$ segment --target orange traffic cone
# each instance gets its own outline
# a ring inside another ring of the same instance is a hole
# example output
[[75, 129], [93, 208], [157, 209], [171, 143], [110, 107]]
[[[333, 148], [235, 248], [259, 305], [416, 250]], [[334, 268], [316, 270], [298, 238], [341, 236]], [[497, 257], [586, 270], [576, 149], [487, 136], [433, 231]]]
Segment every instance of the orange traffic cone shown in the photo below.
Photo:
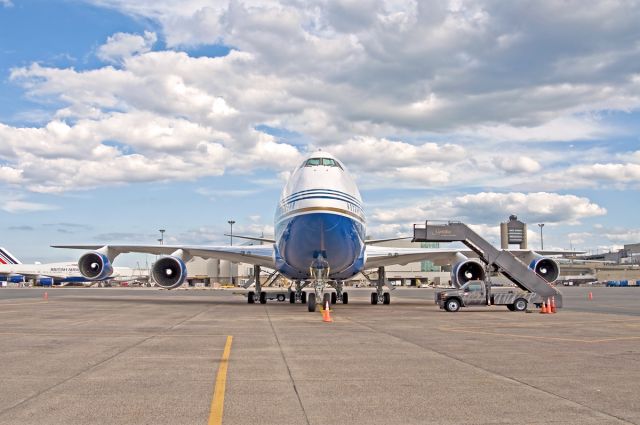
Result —
[[331, 322], [333, 321], [330, 315], [330, 310], [328, 309], [322, 309], [323, 322]]
[[556, 313], [556, 310], [555, 297], [552, 297], [551, 300], [551, 306], [550, 313]]
[[593, 300], [593, 295], [591, 291], [590, 293], [589, 291], [588, 298], [590, 301]]
[[46, 291], [43, 296], [43, 299], [46, 301], [48, 301], [48, 294]]
[[546, 303], [543, 299], [542, 307], [540, 311], [540, 314], [548, 314], [548, 311], [546, 305]]

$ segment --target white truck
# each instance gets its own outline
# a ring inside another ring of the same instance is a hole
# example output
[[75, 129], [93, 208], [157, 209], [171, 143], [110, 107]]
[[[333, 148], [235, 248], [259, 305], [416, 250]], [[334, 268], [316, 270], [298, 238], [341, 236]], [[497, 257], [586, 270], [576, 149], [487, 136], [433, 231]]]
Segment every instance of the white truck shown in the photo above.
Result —
[[543, 301], [541, 297], [536, 294], [525, 291], [518, 288], [502, 288], [498, 291], [492, 292], [491, 287], [481, 280], [471, 280], [459, 288], [455, 289], [442, 290], [435, 293], [435, 301], [441, 309], [451, 312], [457, 312], [461, 307], [476, 306], [504, 305], [511, 311], [525, 311], [529, 304], [540, 305]]

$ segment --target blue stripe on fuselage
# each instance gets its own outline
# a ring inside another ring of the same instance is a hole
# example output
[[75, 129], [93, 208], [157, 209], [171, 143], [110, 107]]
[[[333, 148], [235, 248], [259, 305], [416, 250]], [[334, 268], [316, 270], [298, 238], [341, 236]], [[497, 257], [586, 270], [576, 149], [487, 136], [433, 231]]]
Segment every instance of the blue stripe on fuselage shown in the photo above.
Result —
[[322, 194], [343, 197], [348, 200], [355, 203], [360, 204], [360, 200], [344, 192], [335, 190], [327, 189], [312, 189], [310, 190], [303, 190], [292, 194], [284, 199], [283, 198], [283, 202], [287, 203], [297, 197], [309, 195], [315, 195]]
[[330, 267], [330, 279], [345, 279], [351, 277], [361, 271], [364, 265], [364, 225], [354, 219], [330, 212], [315, 212], [296, 216], [280, 221], [276, 228], [276, 266], [279, 272], [292, 279], [308, 279], [310, 265], [319, 252], [323, 252]]

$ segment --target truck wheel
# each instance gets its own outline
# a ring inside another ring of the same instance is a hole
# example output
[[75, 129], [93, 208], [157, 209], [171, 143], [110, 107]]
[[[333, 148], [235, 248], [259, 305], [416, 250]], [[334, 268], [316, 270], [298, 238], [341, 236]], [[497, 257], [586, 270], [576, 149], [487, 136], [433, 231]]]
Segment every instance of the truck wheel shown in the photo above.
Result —
[[342, 303], [344, 304], [348, 304], [348, 293], [343, 293], [342, 296]]
[[266, 294], [265, 292], [260, 292], [260, 304], [266, 304], [267, 301]]
[[276, 297], [279, 302], [281, 302], [285, 301], [286, 298], [284, 294], [278, 294], [277, 297]]
[[524, 299], [520, 298], [516, 300], [515, 301], [513, 305], [514, 311], [516, 311], [521, 312], [526, 310], [527, 308], [527, 301]]
[[446, 301], [445, 306], [446, 311], [451, 312], [457, 312], [460, 308], [460, 301], [455, 298], [453, 298]]
[[515, 311], [515, 308], [513, 304], [509, 304], [505, 306], [507, 307], [509, 311]]

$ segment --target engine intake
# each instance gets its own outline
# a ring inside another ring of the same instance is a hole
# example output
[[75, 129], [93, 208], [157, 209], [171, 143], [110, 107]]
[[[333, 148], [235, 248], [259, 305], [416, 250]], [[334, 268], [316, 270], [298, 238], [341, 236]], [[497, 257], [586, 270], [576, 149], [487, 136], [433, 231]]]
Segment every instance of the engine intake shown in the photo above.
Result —
[[114, 272], [109, 258], [105, 255], [98, 252], [90, 252], [81, 256], [78, 262], [79, 271], [83, 276], [89, 280], [103, 280], [109, 277]]
[[158, 286], [167, 289], [173, 289], [181, 285], [185, 280], [187, 276], [187, 272], [185, 263], [180, 258], [171, 256], [159, 258], [153, 266], [151, 271], [152, 277]]
[[529, 266], [530, 269], [535, 271], [538, 275], [548, 282], [551, 283], [555, 282], [558, 279], [560, 270], [558, 263], [554, 260], [550, 258], [543, 257], [539, 257], [533, 260], [532, 260]]
[[471, 280], [486, 280], [486, 273], [483, 265], [478, 260], [470, 259], [460, 254], [456, 257], [461, 259], [455, 263], [454, 262], [451, 273], [451, 282], [455, 287], [459, 287]]

